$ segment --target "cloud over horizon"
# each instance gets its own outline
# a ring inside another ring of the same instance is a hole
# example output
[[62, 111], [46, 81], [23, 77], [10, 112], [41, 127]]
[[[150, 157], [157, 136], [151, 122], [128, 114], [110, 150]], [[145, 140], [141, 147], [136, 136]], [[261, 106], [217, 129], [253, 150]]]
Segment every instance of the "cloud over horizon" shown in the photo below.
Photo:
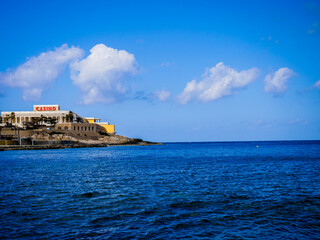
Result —
[[238, 72], [230, 67], [225, 65], [221, 62], [210, 69], [205, 70], [207, 71], [202, 75], [202, 80], [198, 82], [195, 80], [188, 82], [182, 93], [178, 97], [178, 99], [181, 104], [185, 104], [193, 100], [197, 100], [203, 102], [207, 102], [216, 100], [226, 96], [235, 94], [237, 89], [240, 89], [245, 87], [250, 83], [254, 81], [258, 78], [260, 71], [259, 69], [254, 67], [250, 69]]
[[286, 67], [285, 67], [278, 69], [276, 72], [268, 74], [265, 78], [264, 83], [265, 83], [265, 87], [264, 88], [266, 92], [279, 93], [277, 94], [283, 93], [286, 89], [287, 91], [287, 86], [286, 84], [289, 78], [290, 78], [295, 75], [294, 71]]
[[320, 89], [320, 80], [316, 82], [313, 86]]
[[74, 84], [80, 88], [84, 94], [83, 101], [84, 104], [90, 104], [98, 102], [110, 103], [114, 102], [122, 97], [126, 91], [126, 88], [124, 82], [127, 77], [136, 73], [137, 71], [136, 65], [137, 65], [134, 55], [127, 52], [128, 51], [114, 49], [103, 44], [96, 44], [90, 51], [90, 55], [80, 61], [75, 62], [70, 65], [71, 74], [71, 78]]
[[36, 100], [40, 99], [43, 91], [47, 86], [50, 83], [57, 79], [59, 75], [63, 72], [66, 66], [71, 62], [82, 57], [83, 55], [83, 50], [80, 48], [72, 46], [70, 48], [66, 43], [60, 47], [56, 48], [52, 51], [43, 52], [39, 56], [35, 57], [28, 58], [28, 60], [13, 70], [9, 69], [4, 73], [0, 73], [0, 82], [5, 85], [12, 87], [18, 87], [22, 89], [23, 93], [23, 100]]
[[166, 101], [170, 96], [171, 94], [169, 91], [165, 90], [157, 90], [159, 91], [155, 91], [153, 94], [154, 97], [158, 100], [162, 102]]

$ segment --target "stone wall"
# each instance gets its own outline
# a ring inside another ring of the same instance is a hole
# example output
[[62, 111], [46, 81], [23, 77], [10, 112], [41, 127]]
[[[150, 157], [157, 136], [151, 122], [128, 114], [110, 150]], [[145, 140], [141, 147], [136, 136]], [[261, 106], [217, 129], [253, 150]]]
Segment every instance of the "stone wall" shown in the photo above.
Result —
[[56, 131], [60, 131], [68, 135], [78, 138], [83, 138], [83, 139], [87, 138], [94, 139], [99, 139], [100, 137], [100, 132], [106, 132], [104, 128], [101, 126], [97, 124], [93, 123], [58, 123], [60, 124], [56, 124], [55, 129]]
[[19, 135], [19, 137], [30, 137], [34, 134], [35, 130], [19, 130], [19, 134], [18, 133], [18, 130], [14, 130], [10, 128], [3, 128], [1, 131], [1, 138], [7, 138], [5, 137], [12, 138], [17, 138], [18, 136]]
[[16, 140], [6, 140], [0, 139], [0, 145], [19, 145], [18, 141]]
[[74, 144], [74, 141], [58, 141], [52, 140], [54, 141], [33, 141], [33, 145], [70, 145]]

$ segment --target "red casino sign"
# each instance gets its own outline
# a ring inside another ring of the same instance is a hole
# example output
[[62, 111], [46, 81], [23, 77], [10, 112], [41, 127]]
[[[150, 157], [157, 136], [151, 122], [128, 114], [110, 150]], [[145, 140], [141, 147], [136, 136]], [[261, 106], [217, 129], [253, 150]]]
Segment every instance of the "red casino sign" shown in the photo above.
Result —
[[34, 111], [59, 111], [60, 109], [59, 110], [59, 105], [34, 105]]

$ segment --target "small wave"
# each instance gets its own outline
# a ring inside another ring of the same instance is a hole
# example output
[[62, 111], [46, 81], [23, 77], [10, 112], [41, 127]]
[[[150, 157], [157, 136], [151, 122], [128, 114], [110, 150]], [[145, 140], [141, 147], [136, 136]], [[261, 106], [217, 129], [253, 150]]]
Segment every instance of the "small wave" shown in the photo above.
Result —
[[191, 223], [193, 222], [185, 222], [183, 223], [179, 223], [172, 226], [172, 229], [177, 230], [183, 229], [187, 229], [193, 226], [194, 224]]
[[127, 213], [121, 213], [119, 214], [112, 215], [110, 216], [100, 217], [95, 219], [91, 221], [91, 223], [96, 224], [101, 224], [111, 221], [118, 220], [122, 220], [126, 218], [129, 218], [137, 214]]
[[139, 213], [142, 214], [140, 215], [147, 216], [154, 215], [161, 210], [158, 208], [149, 208], [151, 209], [146, 209]]
[[81, 194], [74, 195], [73, 197], [78, 198], [92, 198], [97, 197], [101, 195], [102, 194], [96, 191], [92, 191], [94, 192], [89, 192]]
[[192, 201], [190, 202], [183, 202], [173, 203], [169, 205], [171, 208], [176, 209], [196, 209], [205, 207], [210, 204], [210, 202], [200, 201]]

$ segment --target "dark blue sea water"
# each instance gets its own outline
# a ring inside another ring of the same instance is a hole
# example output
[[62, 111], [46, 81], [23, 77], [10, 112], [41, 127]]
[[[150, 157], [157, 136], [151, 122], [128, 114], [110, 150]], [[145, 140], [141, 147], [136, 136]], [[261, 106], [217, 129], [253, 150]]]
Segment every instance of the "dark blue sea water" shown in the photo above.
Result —
[[0, 238], [7, 239], [161, 239], [320, 239], [320, 141], [304, 141], [302, 142], [242, 142], [220, 143], [178, 143], [159, 146], [137, 146], [50, 150], [8, 151], [0, 152]]

